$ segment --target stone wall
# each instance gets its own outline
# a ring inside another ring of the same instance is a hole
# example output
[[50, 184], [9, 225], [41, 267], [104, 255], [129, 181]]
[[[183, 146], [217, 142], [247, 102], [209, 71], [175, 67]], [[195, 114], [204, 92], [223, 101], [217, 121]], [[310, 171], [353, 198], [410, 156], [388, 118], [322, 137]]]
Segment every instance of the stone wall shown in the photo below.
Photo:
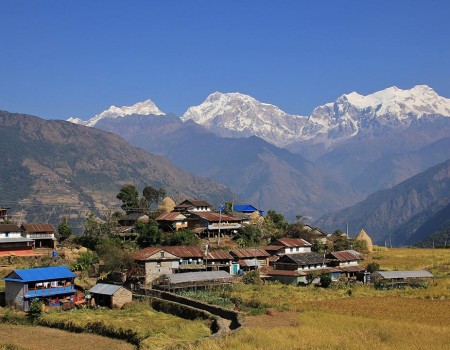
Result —
[[243, 320], [240, 314], [234, 311], [230, 310], [193, 299], [181, 296], [176, 294], [163, 291], [155, 290], [148, 290], [149, 295], [165, 300], [178, 303], [209, 312], [209, 313], [231, 321], [230, 329], [236, 329], [242, 326]]
[[24, 308], [23, 296], [24, 298], [24, 292], [23, 287], [25, 286], [21, 283], [14, 282], [10, 281], [6, 281], [5, 296], [5, 304], [8, 306], [14, 306], [20, 309]]

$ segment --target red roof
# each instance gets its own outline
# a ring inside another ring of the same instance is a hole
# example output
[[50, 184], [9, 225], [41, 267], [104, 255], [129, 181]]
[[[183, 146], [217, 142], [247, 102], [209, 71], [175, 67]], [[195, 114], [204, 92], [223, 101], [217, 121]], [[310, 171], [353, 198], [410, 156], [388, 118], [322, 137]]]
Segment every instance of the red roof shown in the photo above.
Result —
[[225, 251], [215, 250], [217, 251], [212, 251], [208, 252], [207, 257], [208, 260], [231, 260], [233, 259], [232, 255]]
[[205, 212], [191, 211], [191, 214], [193, 214], [197, 216], [207, 220], [211, 222], [240, 222], [243, 220], [240, 218], [238, 218], [227, 215], [214, 212]]
[[22, 224], [22, 226], [21, 226], [24, 230], [25, 231], [29, 233], [38, 232], [55, 232], [55, 228], [50, 224], [45, 223], [43, 224]]
[[161, 247], [148, 247], [135, 252], [133, 252], [130, 256], [131, 258], [137, 260], [147, 260], [148, 258], [161, 250]]
[[162, 246], [160, 247], [148, 247], [141, 250], [135, 252], [131, 254], [131, 257], [136, 260], [147, 260], [149, 257], [162, 250], [171, 254], [179, 258], [204, 258], [204, 255], [199, 246]]
[[231, 251], [230, 253], [235, 256], [241, 259], [249, 258], [262, 257], [268, 257], [271, 255], [264, 250], [265, 249], [257, 248], [249, 248], [247, 249], [236, 249]]
[[358, 252], [354, 252], [346, 250], [347, 251], [341, 251], [331, 252], [330, 255], [331, 257], [336, 259], [339, 261], [347, 261], [362, 260], [362, 259], [359, 254], [356, 253]]
[[312, 246], [312, 244], [303, 239], [299, 238], [281, 238], [272, 243], [275, 245], [280, 245], [286, 247], [308, 247]]
[[203, 258], [204, 256], [203, 252], [202, 251], [199, 246], [164, 246], [160, 248], [172, 254], [181, 258]]
[[167, 213], [163, 213], [156, 218], [155, 220], [158, 221], [174, 221], [185, 220], [186, 218], [184, 215], [179, 212], [171, 212]]
[[263, 249], [269, 252], [276, 252], [281, 250], [285, 248], [284, 247], [279, 245], [268, 245], [270, 246], [266, 246], [260, 247]]
[[365, 268], [359, 265], [348, 265], [350, 266], [345, 266], [337, 267], [335, 268], [343, 272], [356, 272], [365, 271]]

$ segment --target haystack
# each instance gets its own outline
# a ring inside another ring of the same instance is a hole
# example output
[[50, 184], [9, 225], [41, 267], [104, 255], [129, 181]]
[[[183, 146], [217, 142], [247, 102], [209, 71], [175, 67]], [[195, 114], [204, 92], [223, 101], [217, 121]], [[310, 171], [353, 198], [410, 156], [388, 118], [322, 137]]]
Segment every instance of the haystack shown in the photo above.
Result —
[[371, 253], [373, 252], [373, 245], [372, 240], [368, 234], [366, 233], [364, 229], [361, 229], [361, 230], [355, 239], [358, 240], [367, 242], [366, 243], [368, 252]]

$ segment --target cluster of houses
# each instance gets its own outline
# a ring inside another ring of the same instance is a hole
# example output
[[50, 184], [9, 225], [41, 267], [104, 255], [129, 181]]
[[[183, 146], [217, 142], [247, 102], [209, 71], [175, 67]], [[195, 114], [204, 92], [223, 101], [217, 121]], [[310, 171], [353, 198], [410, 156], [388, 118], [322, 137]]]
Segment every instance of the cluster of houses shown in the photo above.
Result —
[[[305, 285], [311, 282], [311, 277], [327, 273], [335, 280], [342, 278], [354, 278], [367, 283], [369, 275], [359, 263], [362, 259], [361, 254], [354, 250], [348, 250], [325, 253], [312, 252], [312, 243], [300, 238], [281, 238], [274, 241], [269, 245], [255, 248], [240, 248], [224, 250], [210, 250], [208, 243], [201, 246], [151, 246], [132, 253], [131, 257], [138, 266], [132, 274], [132, 281], [126, 288], [122, 285], [99, 283], [90, 289], [88, 293], [75, 285], [75, 274], [63, 266], [17, 270], [13, 271], [5, 277], [5, 303], [27, 311], [33, 299], [39, 298], [51, 307], [65, 304], [93, 302], [97, 305], [112, 307], [119, 307], [132, 300], [132, 290], [142, 292], [149, 288], [165, 289], [171, 291], [179, 289], [192, 288], [231, 283], [246, 271], [259, 270], [262, 278], [287, 284]], [[222, 234], [234, 234], [243, 224], [250, 222], [250, 217], [257, 209], [250, 205], [232, 206], [232, 216], [221, 212], [213, 212], [209, 203], [199, 200], [187, 200], [174, 207], [173, 211], [160, 214], [156, 219], [162, 230], [177, 230], [185, 228], [195, 232], [201, 237], [216, 237]], [[6, 215], [6, 209], [0, 209], [0, 254], [13, 250], [17, 252], [30, 250], [34, 247], [42, 247], [55, 248], [54, 228], [50, 224], [24, 224], [19, 226], [12, 224], [1, 223], [1, 217]], [[136, 221], [146, 221], [145, 215], [135, 213], [127, 215], [119, 221], [120, 226], [117, 232], [124, 236], [133, 235]], [[426, 278], [431, 276], [426, 272], [403, 271], [401, 277], [392, 272], [385, 276], [381, 273], [373, 276], [377, 279], [386, 279], [393, 283], [409, 278]], [[372, 249], [372, 242], [367, 234], [362, 230], [356, 239], [365, 240], [370, 252]]]
[[[176, 231], [182, 229], [188, 229], [199, 235], [199, 237], [216, 237], [219, 235], [231, 235], [235, 233], [245, 224], [249, 223], [251, 214], [257, 211], [261, 216], [264, 213], [251, 205], [232, 205], [232, 215], [225, 213], [225, 208], [221, 207], [218, 211], [213, 211], [211, 204], [203, 200], [186, 200], [173, 207], [173, 211], [162, 213], [154, 219], [162, 231]], [[136, 221], [146, 222], [150, 219], [147, 215], [140, 213], [131, 213], [118, 220], [120, 226], [117, 229], [117, 234], [124, 237], [136, 235], [135, 228]]]
[[33, 255], [32, 250], [34, 248], [46, 248], [53, 249], [56, 243], [55, 232], [53, 225], [46, 223], [31, 223], [19, 225], [9, 223], [5, 223], [7, 218], [6, 209], [4, 208], [0, 208], [0, 255], [9, 255], [12, 253], [15, 255]]
[[[231, 275], [237, 275], [247, 271], [259, 269], [265, 278], [291, 284], [307, 284], [306, 276], [311, 272], [315, 274], [331, 273], [333, 280], [344, 276], [348, 278], [356, 277], [357, 274], [365, 271], [364, 267], [360, 266], [359, 261], [363, 259], [360, 254], [353, 250], [349, 250], [325, 254], [311, 251], [312, 244], [300, 238], [279, 238], [268, 246], [255, 248], [240, 248], [228, 250], [220, 250], [208, 251], [207, 245], [204, 250], [197, 246], [172, 246], [150, 247], [134, 252], [131, 256], [143, 269], [142, 284], [147, 285], [157, 284], [160, 276], [165, 276], [187, 272], [205, 272], [224, 271]], [[215, 276], [208, 272], [205, 276]]]

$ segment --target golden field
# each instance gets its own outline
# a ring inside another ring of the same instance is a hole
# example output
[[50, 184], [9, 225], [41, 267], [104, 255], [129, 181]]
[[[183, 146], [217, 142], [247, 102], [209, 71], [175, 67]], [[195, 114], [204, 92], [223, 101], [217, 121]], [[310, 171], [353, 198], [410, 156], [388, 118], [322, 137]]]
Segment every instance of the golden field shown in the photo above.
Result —
[[[326, 289], [315, 287], [299, 287], [274, 283], [257, 286], [237, 284], [230, 290], [217, 292], [223, 297], [241, 300], [245, 317], [245, 324], [243, 328], [226, 336], [215, 338], [206, 338], [210, 333], [207, 324], [201, 321], [188, 321], [155, 311], [143, 304], [137, 304], [125, 310], [74, 310], [70, 312], [49, 312], [43, 317], [52, 320], [69, 320], [80, 325], [100, 320], [113, 328], [134, 329], [144, 338], [141, 349], [185, 349], [194, 350], [227, 349], [245, 350], [250, 349], [390, 349], [450, 349], [450, 251], [434, 249], [395, 249], [378, 249], [365, 263], [376, 262], [384, 269], [427, 269], [436, 276], [425, 289], [412, 289], [376, 290], [370, 285], [339, 285]], [[13, 344], [18, 349], [30, 349], [22, 343], [11, 343], [1, 336], [0, 344]], [[91, 349], [90, 345], [80, 339], [78, 349]], [[49, 340], [48, 347], [53, 343]]]

